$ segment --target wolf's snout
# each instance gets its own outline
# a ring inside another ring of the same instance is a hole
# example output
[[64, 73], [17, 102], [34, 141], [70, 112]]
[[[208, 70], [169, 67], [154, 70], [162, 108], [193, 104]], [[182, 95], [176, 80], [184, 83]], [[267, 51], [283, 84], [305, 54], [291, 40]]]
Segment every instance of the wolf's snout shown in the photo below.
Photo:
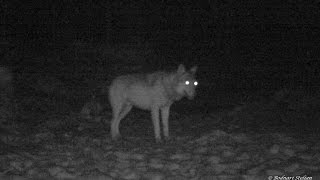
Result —
[[194, 91], [190, 92], [191, 91], [186, 91], [186, 95], [189, 100], [193, 100], [196, 94]]

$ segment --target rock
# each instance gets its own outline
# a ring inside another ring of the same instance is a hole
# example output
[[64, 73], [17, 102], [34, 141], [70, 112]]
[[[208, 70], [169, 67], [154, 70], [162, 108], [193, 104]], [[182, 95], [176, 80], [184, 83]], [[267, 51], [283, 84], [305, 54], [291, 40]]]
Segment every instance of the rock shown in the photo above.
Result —
[[61, 172], [65, 170], [59, 167], [51, 167], [53, 168], [49, 168], [48, 171], [52, 177], [53, 176], [54, 176], [60, 172]]
[[247, 171], [249, 175], [253, 175], [260, 174], [260, 172], [267, 166], [263, 164], [259, 166], [258, 166], [248, 170], [249, 171]]
[[250, 141], [249, 139], [245, 134], [241, 133], [233, 136], [232, 135], [233, 140], [234, 140], [239, 143], [246, 143]]
[[271, 154], [275, 154], [279, 153], [280, 147], [278, 144], [274, 144], [269, 150], [269, 151]]
[[62, 179], [73, 178], [75, 178], [75, 175], [73, 175], [67, 172], [63, 169], [59, 167], [51, 167], [53, 168], [49, 168], [48, 171], [51, 176]]
[[284, 172], [285, 170], [287, 173], [291, 173], [297, 171], [297, 169], [301, 166], [297, 163], [293, 163], [295, 164], [292, 164], [284, 168]]
[[202, 147], [197, 147], [194, 151], [194, 153], [201, 154], [205, 153], [209, 150], [208, 149], [207, 147], [204, 147], [200, 146]]
[[146, 172], [148, 173], [143, 176], [145, 178], [143, 179], [150, 180], [164, 180], [165, 178], [165, 177], [162, 173], [158, 172]]
[[307, 160], [308, 161], [313, 159], [313, 156], [309, 154], [308, 154], [304, 153], [306, 154], [301, 154], [299, 157], [304, 160]]
[[149, 163], [149, 166], [156, 169], [160, 169], [164, 167], [164, 165], [160, 159], [156, 158], [152, 158]]
[[110, 172], [109, 171], [109, 175], [115, 179], [117, 179], [118, 174], [117, 171], [113, 170]]
[[241, 155], [236, 158], [236, 160], [240, 161], [245, 160], [251, 159], [250, 158], [250, 157], [247, 152], [242, 153]]
[[173, 176], [167, 177], [166, 180], [185, 180], [186, 178], [186, 177], [179, 175], [175, 175]]
[[33, 177], [37, 176], [38, 173], [39, 175], [39, 170], [37, 169], [29, 169], [26, 173], [29, 177]]
[[191, 155], [189, 153], [185, 153], [183, 154], [175, 154], [171, 156], [170, 157], [171, 160], [186, 160], [190, 159]]
[[298, 151], [303, 151], [307, 150], [308, 146], [304, 144], [299, 144], [295, 146], [295, 149]]
[[92, 149], [91, 151], [91, 155], [94, 160], [101, 160], [103, 158], [104, 154], [104, 152], [102, 150], [98, 149]]
[[241, 177], [245, 180], [265, 180], [266, 179], [265, 176], [253, 175], [244, 175]]
[[125, 169], [129, 167], [130, 167], [130, 162], [127, 160], [122, 160], [124, 161], [120, 161], [116, 164], [116, 168], [121, 169]]
[[146, 162], [142, 161], [137, 163], [136, 162], [135, 167], [146, 167]]
[[216, 174], [220, 174], [225, 170], [227, 169], [227, 165], [223, 164], [216, 164], [214, 165], [213, 166], [213, 170]]
[[228, 180], [233, 179], [238, 176], [234, 175], [219, 175], [218, 178], [219, 176], [219, 180]]
[[180, 165], [176, 163], [171, 163], [167, 166], [170, 171], [174, 171], [175, 170], [180, 169]]
[[228, 168], [238, 170], [244, 167], [244, 163], [238, 162], [233, 162], [228, 164], [227, 163]]
[[286, 148], [283, 150], [283, 154], [287, 155], [285, 156], [293, 157], [295, 155], [295, 151], [292, 149]]
[[[89, 179], [89, 176], [87, 179], [101, 180], [113, 180], [113, 178], [108, 176], [102, 175], [100, 176], [95, 176], [91, 177], [91, 175]], [[81, 179], [80, 177], [79, 179]], [[84, 179], [86, 179], [85, 177]]]
[[11, 161], [10, 164], [10, 166], [14, 168], [19, 171], [23, 171], [24, 167], [23, 163], [21, 161], [15, 160], [16, 161]]
[[320, 170], [320, 166], [316, 165], [303, 165], [303, 167], [302, 168], [306, 170], [316, 171], [319, 172]]
[[211, 135], [215, 137], [223, 136], [227, 136], [228, 134], [224, 131], [220, 130], [216, 130], [212, 132]]
[[68, 161], [63, 161], [63, 163], [62, 161], [60, 165], [64, 167], [68, 167], [70, 164], [70, 162]]
[[271, 176], [281, 176], [285, 173], [283, 171], [272, 169], [268, 169], [270, 170], [266, 170], [266, 175]]
[[140, 177], [137, 172], [134, 171], [128, 168], [129, 169], [125, 169], [121, 174], [120, 177], [126, 180], [133, 180], [140, 179]]
[[217, 156], [210, 156], [212, 157], [208, 158], [208, 161], [212, 164], [218, 164], [221, 160], [221, 158]]
[[194, 164], [198, 164], [202, 162], [202, 156], [197, 154], [195, 155], [193, 155], [192, 160], [192, 161]]
[[234, 156], [236, 154], [232, 151], [230, 150], [227, 150], [223, 151], [222, 155], [227, 158]]
[[29, 180], [27, 178], [20, 176], [14, 176], [4, 177], [0, 175], [0, 179], [3, 180]]
[[219, 177], [215, 175], [204, 175], [199, 178], [196, 179], [207, 180], [219, 180]]
[[24, 167], [26, 168], [30, 168], [33, 164], [34, 163], [30, 160], [28, 160], [24, 162]]
[[320, 151], [320, 142], [318, 142], [312, 146], [311, 149], [311, 150], [316, 151]]
[[189, 172], [188, 172], [191, 177], [192, 177], [196, 176], [197, 170], [195, 169], [189, 169]]
[[130, 158], [137, 160], [141, 160], [145, 159], [145, 155], [141, 154], [134, 154], [130, 155], [133, 156]]
[[210, 137], [209, 135], [203, 135], [203, 136], [199, 138], [194, 141], [196, 143], [200, 145], [198, 146], [205, 146], [207, 143]]
[[319, 162], [320, 160], [320, 153], [316, 153], [313, 157], [313, 159]]
[[56, 174], [55, 178], [56, 177], [59, 179], [74, 179], [76, 176], [67, 172], [58, 172], [60, 173]]
[[126, 153], [118, 151], [119, 152], [115, 152], [114, 155], [119, 159], [129, 159], [131, 155], [128, 153]]

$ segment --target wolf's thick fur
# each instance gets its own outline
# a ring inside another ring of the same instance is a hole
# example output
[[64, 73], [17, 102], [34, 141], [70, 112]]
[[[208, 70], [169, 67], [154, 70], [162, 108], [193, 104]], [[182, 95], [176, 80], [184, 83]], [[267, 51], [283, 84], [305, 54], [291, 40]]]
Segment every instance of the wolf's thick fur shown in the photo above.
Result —
[[161, 142], [159, 112], [161, 111], [163, 130], [163, 134], [165, 138], [169, 138], [169, 128], [168, 122], [170, 106], [171, 106], [173, 102], [177, 101], [184, 97], [188, 97], [189, 99], [193, 99], [195, 95], [195, 88], [198, 83], [195, 79], [195, 74], [197, 67], [190, 68], [190, 71], [186, 71], [184, 65], [179, 65], [178, 70], [170, 73], [161, 71], [149, 74], [133, 74], [120, 76], [113, 80], [109, 89], [109, 99], [113, 113], [113, 117], [111, 123], [111, 137], [115, 140], [121, 137], [119, 130], [120, 121], [129, 113], [133, 106], [142, 109], [151, 111], [152, 118], [154, 129], [155, 138], [157, 142]]

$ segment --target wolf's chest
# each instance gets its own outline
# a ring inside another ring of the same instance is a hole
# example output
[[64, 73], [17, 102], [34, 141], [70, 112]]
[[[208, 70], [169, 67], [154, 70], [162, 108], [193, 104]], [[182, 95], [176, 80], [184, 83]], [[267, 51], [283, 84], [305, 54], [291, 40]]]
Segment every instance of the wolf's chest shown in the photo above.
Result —
[[151, 109], [153, 106], [162, 107], [171, 104], [170, 100], [166, 97], [164, 90], [160, 87], [152, 87], [136, 86], [134, 87], [129, 89], [127, 96], [127, 101], [136, 107], [147, 110]]

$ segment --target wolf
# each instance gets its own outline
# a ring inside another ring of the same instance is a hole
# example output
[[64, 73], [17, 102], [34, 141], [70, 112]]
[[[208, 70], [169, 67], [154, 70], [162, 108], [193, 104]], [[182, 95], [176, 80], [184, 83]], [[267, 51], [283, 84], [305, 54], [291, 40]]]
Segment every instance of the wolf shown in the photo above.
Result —
[[113, 140], [118, 140], [121, 136], [119, 129], [120, 121], [129, 113], [133, 106], [145, 110], [150, 110], [154, 129], [154, 133], [156, 142], [161, 142], [160, 127], [160, 110], [162, 121], [164, 139], [169, 139], [169, 120], [170, 106], [175, 102], [185, 97], [191, 100], [196, 96], [196, 86], [199, 84], [195, 77], [195, 74], [197, 70], [197, 66], [192, 67], [188, 72], [184, 65], [180, 64], [176, 71], [170, 72], [160, 71], [148, 74], [132, 74], [120, 76], [113, 80], [109, 88], [109, 100], [112, 111], [111, 129], [110, 133]]

